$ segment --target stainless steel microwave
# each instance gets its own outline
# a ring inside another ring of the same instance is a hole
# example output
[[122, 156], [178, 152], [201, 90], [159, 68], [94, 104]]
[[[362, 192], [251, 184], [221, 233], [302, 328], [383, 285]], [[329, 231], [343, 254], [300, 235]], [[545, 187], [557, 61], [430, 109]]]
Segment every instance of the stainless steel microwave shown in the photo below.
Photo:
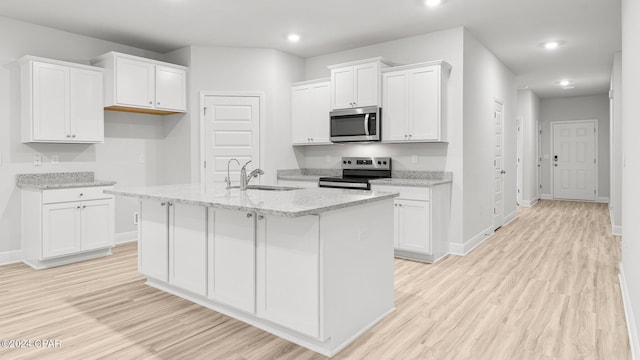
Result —
[[330, 113], [330, 141], [335, 142], [357, 142], [380, 141], [380, 135], [381, 129], [380, 125], [381, 119], [381, 108], [374, 106], [366, 107], [345, 109], [335, 110]]

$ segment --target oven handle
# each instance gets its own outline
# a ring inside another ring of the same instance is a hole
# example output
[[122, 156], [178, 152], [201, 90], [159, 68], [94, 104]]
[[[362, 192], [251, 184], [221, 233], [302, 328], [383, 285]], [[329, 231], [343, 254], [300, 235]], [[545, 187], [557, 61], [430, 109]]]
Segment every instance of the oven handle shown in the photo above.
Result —
[[366, 113], [364, 119], [365, 134], [366, 136], [370, 136], [369, 129], [369, 113]]

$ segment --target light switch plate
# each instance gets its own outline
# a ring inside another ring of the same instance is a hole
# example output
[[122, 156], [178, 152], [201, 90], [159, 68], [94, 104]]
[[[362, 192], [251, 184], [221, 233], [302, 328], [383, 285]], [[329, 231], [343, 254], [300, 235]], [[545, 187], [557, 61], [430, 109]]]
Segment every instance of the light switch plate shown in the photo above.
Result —
[[42, 164], [42, 155], [40, 154], [35, 154], [37, 155], [33, 155], [33, 166], [41, 166]]

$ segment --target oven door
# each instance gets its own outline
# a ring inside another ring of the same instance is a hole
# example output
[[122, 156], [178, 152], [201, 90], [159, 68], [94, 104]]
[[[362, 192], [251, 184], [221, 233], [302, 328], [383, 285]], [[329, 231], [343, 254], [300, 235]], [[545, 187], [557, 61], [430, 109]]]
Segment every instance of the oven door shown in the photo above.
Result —
[[367, 107], [365, 108], [360, 108], [337, 110], [330, 112], [330, 140], [333, 142], [347, 142], [370, 141], [380, 141], [380, 109], [376, 107]]

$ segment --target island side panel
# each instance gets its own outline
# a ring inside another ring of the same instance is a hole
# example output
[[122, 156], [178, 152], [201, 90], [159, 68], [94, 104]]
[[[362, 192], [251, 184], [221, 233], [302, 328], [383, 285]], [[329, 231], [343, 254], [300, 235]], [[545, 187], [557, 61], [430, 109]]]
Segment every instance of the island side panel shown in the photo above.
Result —
[[394, 309], [394, 215], [393, 198], [320, 214], [322, 304], [321, 305], [325, 336], [331, 337], [332, 353], [336, 353], [374, 325]]

